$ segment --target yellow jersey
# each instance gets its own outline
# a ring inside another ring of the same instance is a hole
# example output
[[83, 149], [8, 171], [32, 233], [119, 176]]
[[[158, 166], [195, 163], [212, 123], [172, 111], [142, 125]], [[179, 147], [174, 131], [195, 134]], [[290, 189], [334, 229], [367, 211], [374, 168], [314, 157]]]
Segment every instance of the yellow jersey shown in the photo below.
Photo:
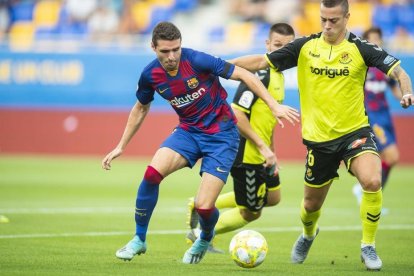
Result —
[[360, 38], [352, 33], [348, 32], [344, 40], [339, 45], [331, 45], [325, 42], [322, 33], [315, 34], [297, 39], [278, 50], [264, 55], [271, 67], [281, 71], [297, 66], [297, 74], [300, 99], [302, 130], [304, 145], [318, 143], [334, 143], [338, 138], [369, 125], [368, 119], [364, 105], [364, 84], [368, 67], [376, 67], [388, 75], [401, 62], [396, 58], [390, 55], [378, 46]]
[[[277, 121], [268, 107], [263, 100], [258, 97], [243, 83], [241, 83], [238, 88], [232, 103], [232, 107], [245, 112], [252, 128], [255, 132], [268, 146], [272, 144], [273, 132]], [[284, 78], [283, 74], [269, 67], [267, 70], [262, 70], [256, 73], [273, 98], [280, 103], [282, 103], [285, 95], [284, 90]], [[255, 165], [265, 163], [265, 158], [260, 153], [256, 146], [252, 142], [241, 136], [238, 154], [234, 163], [234, 166], [250, 164]]]

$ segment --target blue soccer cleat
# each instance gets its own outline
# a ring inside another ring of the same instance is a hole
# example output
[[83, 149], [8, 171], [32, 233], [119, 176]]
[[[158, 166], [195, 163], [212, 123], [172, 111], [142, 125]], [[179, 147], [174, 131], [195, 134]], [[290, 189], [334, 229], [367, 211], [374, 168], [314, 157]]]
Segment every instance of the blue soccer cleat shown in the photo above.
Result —
[[188, 264], [197, 264], [201, 261], [208, 249], [210, 244], [211, 243], [198, 237], [193, 244], [185, 253], [183, 257], [183, 263]]
[[130, 241], [122, 248], [117, 251], [116, 252], [116, 257], [123, 260], [127, 260], [129, 261], [136, 255], [144, 254], [145, 253], [147, 248], [146, 246], [146, 242], [141, 241], [138, 236], [134, 236], [134, 238]]

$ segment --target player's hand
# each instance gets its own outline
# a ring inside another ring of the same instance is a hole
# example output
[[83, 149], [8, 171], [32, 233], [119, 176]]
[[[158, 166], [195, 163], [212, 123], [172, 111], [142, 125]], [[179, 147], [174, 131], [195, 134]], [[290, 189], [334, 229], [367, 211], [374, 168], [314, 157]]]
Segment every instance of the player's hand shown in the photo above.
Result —
[[293, 125], [295, 125], [295, 122], [299, 122], [299, 114], [298, 110], [286, 105], [282, 105], [280, 104], [275, 107], [272, 108], [272, 112], [274, 116], [278, 119], [278, 123], [283, 129], [284, 125], [284, 124], [281, 119], [285, 119], [288, 121]]
[[265, 159], [265, 163], [262, 165], [265, 167], [266, 171], [269, 176], [276, 175], [278, 171], [277, 160], [277, 158], [273, 151], [266, 145], [263, 145], [263, 147], [258, 147], [259, 151]]
[[410, 94], [407, 94], [403, 95], [402, 99], [401, 99], [400, 103], [403, 108], [407, 108], [412, 105], [414, 105], [414, 96], [411, 92]]
[[108, 154], [105, 157], [102, 161], [102, 168], [106, 170], [110, 170], [111, 168], [111, 164], [112, 160], [120, 156], [123, 152], [123, 150], [118, 148], [116, 148], [113, 150]]

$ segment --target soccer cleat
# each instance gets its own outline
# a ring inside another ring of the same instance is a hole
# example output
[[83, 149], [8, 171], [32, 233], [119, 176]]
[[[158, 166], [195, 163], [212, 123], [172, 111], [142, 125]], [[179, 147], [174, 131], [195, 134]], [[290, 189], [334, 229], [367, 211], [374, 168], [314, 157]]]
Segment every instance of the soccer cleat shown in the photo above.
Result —
[[134, 236], [134, 238], [126, 244], [123, 248], [119, 249], [116, 253], [116, 257], [123, 260], [127, 260], [129, 261], [136, 255], [144, 254], [146, 251], [146, 242], [141, 241], [138, 236]]
[[365, 265], [368, 271], [369, 270], [375, 270], [379, 271], [382, 267], [382, 261], [378, 256], [374, 247], [372, 246], [366, 246], [361, 248], [361, 260]]
[[296, 241], [292, 249], [291, 256], [291, 262], [293, 263], [300, 264], [304, 262], [307, 256], [311, 246], [314, 240], [318, 234], [319, 232], [319, 228], [317, 228], [316, 232], [315, 237], [311, 240], [304, 238], [303, 234], [300, 234], [300, 235]]
[[197, 264], [201, 261], [208, 249], [210, 242], [207, 241], [200, 238], [197, 238], [193, 244], [185, 253], [182, 260], [184, 264]]
[[0, 215], [0, 223], [8, 223], [10, 221], [6, 216], [2, 215]]
[[[199, 236], [201, 231], [201, 230], [197, 228], [192, 230], [191, 230], [187, 233], [186, 238], [187, 243], [189, 244], [193, 244]], [[214, 247], [213, 242], [213, 240], [212, 240], [209, 245], [207, 251], [210, 253], [224, 254], [225, 252], [222, 250], [218, 248]]]
[[191, 230], [194, 229], [196, 229], [199, 221], [199, 216], [195, 209], [194, 197], [190, 197], [192, 198], [189, 198], [187, 214], [187, 224]]

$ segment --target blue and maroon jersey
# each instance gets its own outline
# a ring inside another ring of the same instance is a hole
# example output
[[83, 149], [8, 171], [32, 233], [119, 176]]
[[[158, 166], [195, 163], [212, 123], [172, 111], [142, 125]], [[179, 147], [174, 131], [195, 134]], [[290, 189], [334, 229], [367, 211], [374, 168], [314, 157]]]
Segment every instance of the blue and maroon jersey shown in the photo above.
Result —
[[234, 127], [237, 121], [230, 106], [226, 101], [227, 93], [220, 83], [219, 77], [229, 79], [234, 70], [234, 65], [230, 64], [219, 58], [214, 57], [205, 53], [186, 48], [182, 48], [182, 53], [178, 68], [177, 75], [171, 75], [165, 70], [157, 59], [153, 60], [142, 72], [139, 80], [136, 95], [140, 103], [145, 105], [151, 102], [154, 98], [155, 91], [162, 97], [169, 102], [179, 116], [179, 127], [187, 131], [202, 132], [211, 134]]
[[364, 89], [365, 97], [365, 106], [367, 111], [369, 112], [388, 111], [388, 105], [385, 93], [389, 85], [391, 87], [397, 85], [396, 81], [392, 79], [386, 75], [378, 69], [374, 67], [370, 67], [367, 73]]

